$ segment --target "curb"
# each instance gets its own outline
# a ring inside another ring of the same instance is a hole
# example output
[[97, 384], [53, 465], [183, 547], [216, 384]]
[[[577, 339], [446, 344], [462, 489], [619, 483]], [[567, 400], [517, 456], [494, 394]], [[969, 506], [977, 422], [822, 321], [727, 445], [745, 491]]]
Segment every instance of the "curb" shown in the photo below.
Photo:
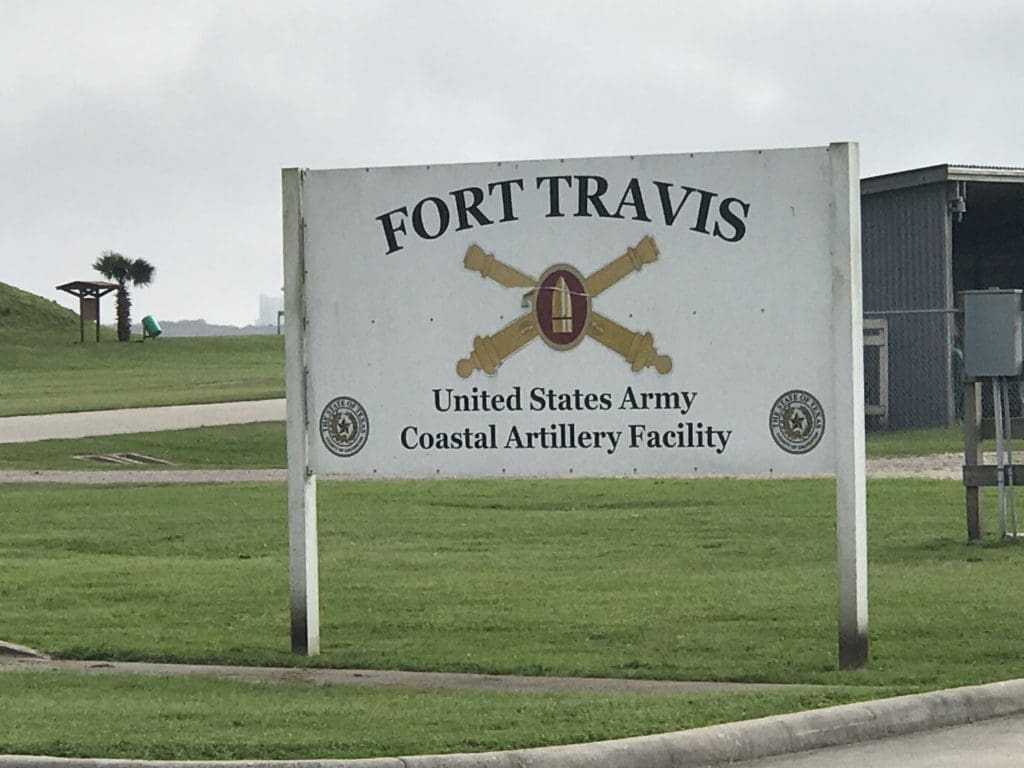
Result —
[[645, 768], [698, 768], [831, 747], [936, 729], [1024, 713], [1024, 679], [856, 703], [676, 732], [583, 744], [492, 752], [363, 759], [270, 761], [252, 760], [208, 762], [90, 759], [0, 755], [0, 768], [213, 768], [435, 768]]

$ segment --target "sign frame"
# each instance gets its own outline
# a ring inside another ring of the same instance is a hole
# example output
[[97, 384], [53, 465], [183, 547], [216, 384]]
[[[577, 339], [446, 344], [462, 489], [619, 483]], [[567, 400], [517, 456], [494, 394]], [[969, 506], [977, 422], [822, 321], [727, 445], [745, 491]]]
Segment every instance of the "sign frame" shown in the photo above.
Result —
[[[832, 282], [831, 345], [834, 376], [834, 402], [829, 417], [829, 429], [833, 431], [836, 488], [838, 667], [853, 668], [868, 664], [867, 558], [862, 333], [859, 148], [852, 143], [832, 143], [827, 147], [832, 196], [829, 205], [829, 239]], [[295, 168], [282, 169], [285, 310], [288, 321], [285, 326], [291, 646], [294, 653], [312, 656], [320, 652], [316, 473], [310, 467], [310, 439], [315, 433], [310, 414], [309, 328], [307, 310], [303, 185], [306, 170]]]

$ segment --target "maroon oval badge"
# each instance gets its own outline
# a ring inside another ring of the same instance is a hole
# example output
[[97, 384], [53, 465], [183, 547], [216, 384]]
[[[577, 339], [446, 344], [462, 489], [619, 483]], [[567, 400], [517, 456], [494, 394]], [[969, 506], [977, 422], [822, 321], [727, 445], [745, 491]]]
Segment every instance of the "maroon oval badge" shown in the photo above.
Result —
[[546, 270], [539, 280], [533, 304], [533, 312], [541, 337], [548, 346], [557, 350], [568, 350], [579, 344], [584, 338], [591, 311], [591, 300], [586, 291], [582, 274], [569, 264], [557, 264]]

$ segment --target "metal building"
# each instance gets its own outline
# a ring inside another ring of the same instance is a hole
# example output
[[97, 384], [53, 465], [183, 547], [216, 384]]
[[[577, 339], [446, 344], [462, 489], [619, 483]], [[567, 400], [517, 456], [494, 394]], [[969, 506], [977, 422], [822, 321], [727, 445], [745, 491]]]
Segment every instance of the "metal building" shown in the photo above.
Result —
[[884, 403], [882, 424], [895, 429], [956, 424], [960, 406], [960, 349], [956, 301], [958, 291], [991, 287], [1024, 288], [1024, 168], [940, 165], [866, 178], [861, 181], [863, 296], [865, 324], [885, 327], [888, 375], [881, 374], [879, 361], [865, 354], [865, 381], [868, 403]]

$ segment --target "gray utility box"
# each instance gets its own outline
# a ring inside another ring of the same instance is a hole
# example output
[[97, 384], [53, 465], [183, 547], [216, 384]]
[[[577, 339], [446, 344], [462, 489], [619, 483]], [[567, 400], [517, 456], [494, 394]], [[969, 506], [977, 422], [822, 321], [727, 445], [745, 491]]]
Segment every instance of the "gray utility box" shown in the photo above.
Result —
[[1020, 377], [1022, 370], [1022, 355], [1024, 351], [1024, 338], [1022, 334], [1022, 289], [992, 289], [963, 292], [964, 324], [964, 359], [965, 373], [972, 377]]

